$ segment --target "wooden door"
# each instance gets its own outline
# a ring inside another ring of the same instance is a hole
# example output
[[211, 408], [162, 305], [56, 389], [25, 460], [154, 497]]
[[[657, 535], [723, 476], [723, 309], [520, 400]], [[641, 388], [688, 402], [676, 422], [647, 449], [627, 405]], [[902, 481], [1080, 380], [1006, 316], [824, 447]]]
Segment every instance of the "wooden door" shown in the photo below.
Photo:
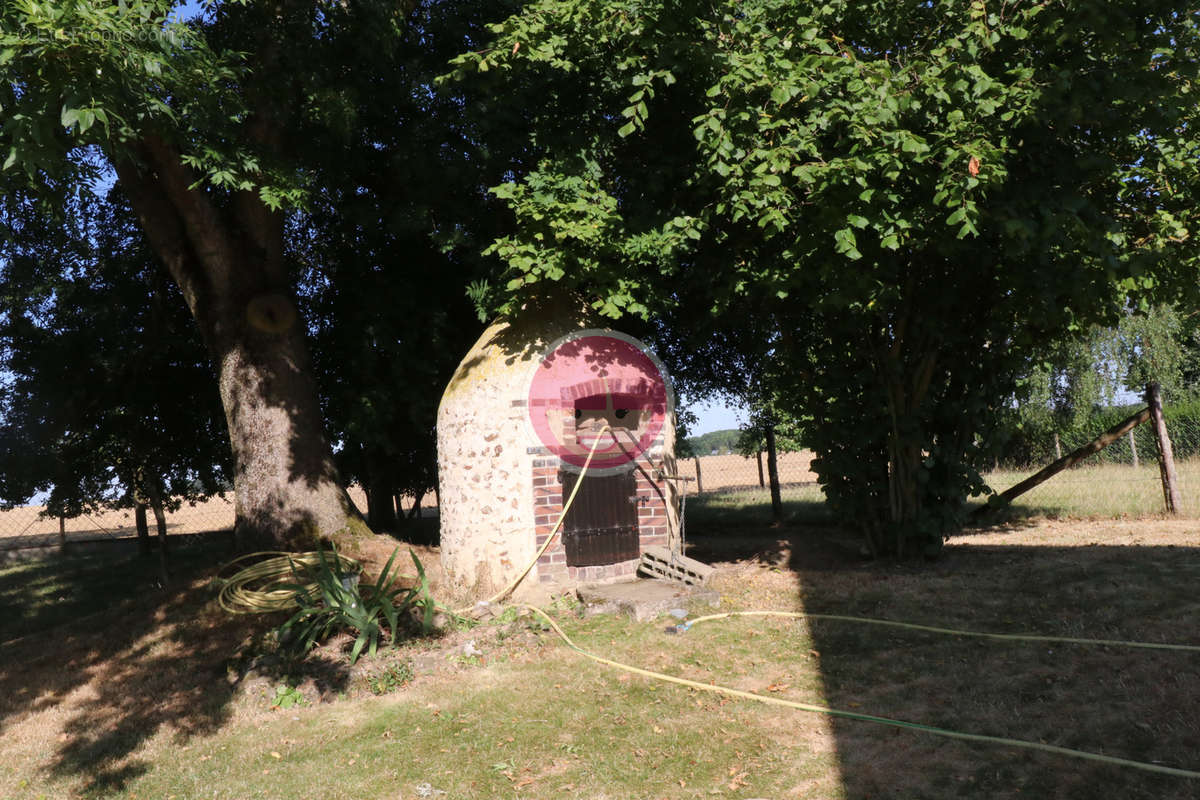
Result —
[[[583, 484], [568, 511], [563, 524], [563, 540], [568, 566], [604, 565], [635, 559], [640, 556], [638, 528], [638, 508], [636, 476], [631, 470], [620, 474], [598, 476], [590, 475], [583, 477]], [[576, 473], [564, 470], [560, 473], [564, 502], [580, 479]]]

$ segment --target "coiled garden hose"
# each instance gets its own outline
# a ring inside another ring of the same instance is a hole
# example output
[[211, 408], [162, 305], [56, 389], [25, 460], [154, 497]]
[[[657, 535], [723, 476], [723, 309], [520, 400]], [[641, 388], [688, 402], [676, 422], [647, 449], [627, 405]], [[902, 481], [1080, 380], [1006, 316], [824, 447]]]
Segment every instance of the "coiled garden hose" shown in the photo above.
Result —
[[227, 579], [217, 579], [221, 586], [217, 601], [222, 609], [232, 614], [265, 613], [287, 610], [295, 606], [297, 591], [303, 591], [314, 597], [319, 595], [318, 584], [312, 581], [296, 583], [304, 570], [318, 567], [324, 561], [333, 565], [341, 572], [354, 574], [361, 571], [360, 563], [335, 551], [294, 553], [275, 551], [262, 551], [244, 555], [230, 561], [223, 569], [242, 562], [258, 558], [263, 559], [239, 570]]

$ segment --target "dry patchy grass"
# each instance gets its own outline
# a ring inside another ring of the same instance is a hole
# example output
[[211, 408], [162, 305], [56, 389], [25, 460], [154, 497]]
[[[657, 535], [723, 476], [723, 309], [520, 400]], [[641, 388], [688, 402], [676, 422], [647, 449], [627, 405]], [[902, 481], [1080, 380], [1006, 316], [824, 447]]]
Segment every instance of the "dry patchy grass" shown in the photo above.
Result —
[[[207, 609], [201, 581], [178, 593], [72, 628], [57, 628], [0, 650], [0, 796], [18, 798], [93, 796], [133, 798], [411, 798], [427, 783], [445, 798], [946, 798], [1192, 798], [1200, 783], [997, 746], [973, 744], [695, 693], [584, 661], [524, 619], [391, 649], [381, 661], [350, 669], [333, 646], [294, 669], [311, 706], [270, 711], [271, 680], [240, 677], [250, 629]], [[968, 731], [1026, 739], [1195, 769], [1200, 768], [1200, 685], [1195, 654], [1096, 647], [1000, 643], [823, 621], [725, 620], [697, 626], [683, 636], [666, 635], [663, 621], [641, 624], [611, 618], [579, 619], [560, 606], [560, 616], [580, 644], [610, 657], [681, 676], [793, 699]], [[950, 542], [943, 559], [933, 564], [870, 563], [829, 539], [832, 529], [763, 528], [755, 539], [696, 538], [693, 552], [721, 562], [716, 582], [725, 609], [766, 608], [869, 616], [981, 630], [1197, 643], [1200, 530], [1194, 521], [1151, 519], [1138, 522], [1034, 520], [971, 532]], [[379, 698], [368, 692], [366, 677], [382, 663], [434, 663], [411, 683]], [[466, 657], [460, 646], [470, 637], [484, 654]]]

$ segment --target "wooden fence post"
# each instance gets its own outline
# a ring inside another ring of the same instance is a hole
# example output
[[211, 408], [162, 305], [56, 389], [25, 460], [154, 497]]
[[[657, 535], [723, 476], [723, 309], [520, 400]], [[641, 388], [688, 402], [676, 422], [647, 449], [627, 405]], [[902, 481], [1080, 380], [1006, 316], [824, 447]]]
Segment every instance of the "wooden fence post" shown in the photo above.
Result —
[[767, 467], [772, 507], [772, 514], [774, 523], [778, 524], [782, 522], [783, 513], [782, 508], [780, 485], [777, 460], [777, 451], [774, 425], [773, 421], [769, 421], [764, 427], [764, 432], [767, 449]]
[[760, 488], [765, 488], [765, 484], [762, 454], [762, 450], [758, 450], [756, 455]]
[[1129, 431], [1128, 435], [1132, 456], [1132, 465], [1135, 469], [1139, 467], [1139, 461], [1135, 438], [1133, 429]]
[[[998, 501], [1009, 502], [1083, 459], [1101, 450], [1140, 424], [1150, 419], [1151, 415], [1150, 408], [1145, 408], [1109, 429], [1095, 439], [1040, 470], [1036, 473], [995, 496]], [[981, 506], [973, 513], [978, 514], [985, 513], [994, 506], [990, 501], [989, 504]]]
[[61, 546], [65, 546], [66, 542], [65, 521], [65, 516], [60, 515], [59, 520], [59, 541]]
[[697, 494], [703, 493], [703, 489], [700, 460], [697, 455], [694, 460], [696, 471]]
[[1159, 466], [1163, 486], [1164, 500], [1167, 513], [1178, 514], [1182, 504], [1178, 488], [1171, 444], [1163, 416], [1159, 386], [1158, 382], [1152, 382], [1146, 386], [1146, 400], [1149, 406], [1159, 452]]

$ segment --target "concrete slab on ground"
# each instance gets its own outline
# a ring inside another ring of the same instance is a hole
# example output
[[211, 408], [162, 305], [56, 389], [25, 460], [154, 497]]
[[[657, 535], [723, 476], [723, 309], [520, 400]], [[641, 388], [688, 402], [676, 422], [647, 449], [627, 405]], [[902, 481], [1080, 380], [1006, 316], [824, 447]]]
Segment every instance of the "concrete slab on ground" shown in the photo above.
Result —
[[585, 585], [578, 588], [577, 593], [584, 605], [586, 614], [626, 614], [639, 621], [645, 621], [676, 608], [686, 608], [691, 604], [705, 604], [716, 607], [719, 603], [719, 594], [715, 590], [702, 586], [690, 586], [663, 580], [638, 578], [633, 580], [600, 585]]

